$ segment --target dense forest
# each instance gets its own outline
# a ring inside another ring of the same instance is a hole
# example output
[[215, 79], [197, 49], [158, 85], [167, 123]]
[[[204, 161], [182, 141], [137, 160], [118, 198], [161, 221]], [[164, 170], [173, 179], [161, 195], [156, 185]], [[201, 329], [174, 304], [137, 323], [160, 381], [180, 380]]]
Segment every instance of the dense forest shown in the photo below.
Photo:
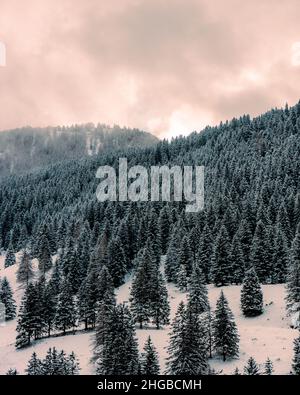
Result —
[[[199, 341], [199, 331], [203, 330], [199, 322], [199, 314], [210, 311], [206, 299], [205, 284], [212, 283], [216, 286], [243, 283], [242, 308], [246, 317], [262, 313], [262, 298], [260, 284], [288, 283], [288, 307], [291, 313], [300, 312], [300, 259], [300, 103], [295, 106], [276, 109], [254, 119], [244, 116], [188, 136], [160, 142], [154, 146], [144, 148], [130, 147], [61, 162], [21, 175], [11, 175], [0, 180], [0, 226], [1, 248], [6, 251], [6, 267], [15, 264], [15, 252], [22, 250], [17, 279], [27, 286], [19, 314], [16, 345], [19, 349], [55, 330], [64, 332], [74, 329], [78, 321], [83, 323], [86, 329], [96, 329], [94, 359], [97, 363], [97, 371], [102, 374], [137, 373], [140, 368], [133, 326], [137, 322], [141, 328], [150, 320], [158, 328], [169, 323], [169, 306], [165, 282], [158, 268], [161, 261], [161, 256], [165, 256], [164, 269], [166, 280], [175, 283], [179, 289], [190, 292], [188, 303], [179, 307], [173, 326], [169, 350], [168, 373], [211, 373], [206, 359], [206, 342]], [[136, 164], [148, 167], [154, 165], [205, 165], [205, 209], [198, 213], [185, 213], [185, 202], [111, 202], [99, 203], [96, 198], [97, 181], [95, 175], [99, 165], [117, 166], [119, 157], [127, 157], [129, 166]], [[221, 293], [217, 306], [213, 328], [214, 350], [225, 359], [238, 355], [238, 335], [226, 297]], [[131, 295], [131, 307], [116, 304], [113, 290], [123, 284], [129, 271], [134, 273]], [[31, 261], [34, 257], [39, 261], [40, 279], [36, 284], [31, 282]], [[196, 361], [195, 371], [182, 370], [183, 362], [191, 354]], [[144, 348], [154, 361], [150, 368], [157, 372], [155, 353], [150, 339]], [[189, 342], [182, 347], [190, 353], [182, 354], [177, 350], [181, 330], [187, 331], [183, 339]], [[228, 323], [229, 337], [224, 345], [224, 322]], [[121, 362], [117, 371], [111, 357], [113, 353]], [[249, 360], [249, 371], [255, 370], [255, 361]], [[59, 255], [56, 264], [52, 268], [52, 255]], [[110, 341], [104, 341], [109, 327]], [[50, 280], [45, 278], [51, 268]]]
[[123, 147], [144, 147], [156, 144], [158, 140], [150, 134], [136, 129], [121, 128], [116, 125], [112, 127], [102, 124], [95, 125], [91, 123], [87, 124], [57, 127], [39, 128], [24, 127], [24, 128], [0, 132], [0, 177], [16, 173], [23, 173], [30, 170], [68, 159], [77, 159], [87, 155], [91, 156]]

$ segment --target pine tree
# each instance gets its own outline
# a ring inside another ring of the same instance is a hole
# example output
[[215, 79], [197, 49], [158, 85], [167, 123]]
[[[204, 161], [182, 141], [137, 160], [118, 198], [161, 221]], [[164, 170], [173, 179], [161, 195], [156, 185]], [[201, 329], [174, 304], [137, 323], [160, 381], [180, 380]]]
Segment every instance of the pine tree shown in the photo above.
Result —
[[141, 357], [141, 374], [146, 375], [159, 375], [160, 371], [158, 356], [158, 354], [151, 340], [151, 337], [149, 336], [145, 344], [144, 348], [144, 352]]
[[253, 357], [250, 357], [247, 362], [247, 364], [244, 368], [244, 374], [247, 375], [260, 375], [260, 372], [259, 367], [258, 367], [256, 362]]
[[128, 307], [123, 304], [114, 307], [108, 318], [106, 334], [103, 345], [98, 348], [97, 358], [96, 362], [98, 374], [107, 375], [128, 375], [137, 374], [139, 365], [138, 347], [132, 318]]
[[212, 259], [212, 275], [213, 281], [216, 286], [223, 286], [230, 283], [231, 275], [230, 261], [229, 250], [230, 252], [229, 245], [229, 239], [226, 228], [222, 226], [219, 233], [214, 245]]
[[193, 256], [189, 241], [187, 236], [184, 236], [181, 242], [180, 247], [178, 258], [178, 267], [180, 268], [185, 267], [186, 273], [188, 278], [191, 275], [193, 267]]
[[78, 375], [80, 370], [80, 367], [79, 362], [74, 352], [72, 351], [67, 360], [68, 371], [68, 375]]
[[37, 255], [39, 263], [39, 269], [44, 275], [52, 266], [52, 264], [51, 253], [48, 239], [46, 235], [47, 234], [42, 234], [40, 241], [39, 239], [38, 250]]
[[167, 254], [167, 250], [169, 242], [170, 218], [169, 215], [168, 206], [166, 205], [161, 209], [160, 214], [158, 220], [158, 233], [159, 245], [162, 256], [163, 255]]
[[159, 269], [154, 274], [153, 281], [151, 285], [152, 290], [150, 304], [150, 314], [155, 324], [157, 329], [160, 329], [160, 325], [169, 325], [169, 320], [170, 308], [168, 300], [168, 294], [164, 279]]
[[263, 295], [259, 281], [254, 268], [252, 268], [247, 271], [244, 279], [242, 288], [241, 293], [241, 306], [243, 313], [246, 317], [253, 317], [262, 314], [263, 310]]
[[274, 371], [273, 367], [273, 363], [272, 362], [268, 357], [265, 363], [265, 369], [264, 374], [267, 375], [272, 375]]
[[28, 363], [26, 371], [28, 375], [42, 375], [43, 373], [43, 366], [41, 360], [38, 358], [36, 353], [34, 352], [31, 357]]
[[233, 315], [228, 305], [228, 302], [224, 295], [222, 290], [216, 306], [215, 317], [213, 323], [213, 328], [214, 348], [217, 353], [218, 354], [222, 355], [224, 362], [228, 357], [230, 358], [237, 357], [239, 353], [239, 336], [238, 336], [236, 324], [235, 324]]
[[289, 265], [287, 283], [287, 295], [286, 299], [287, 303], [287, 308], [290, 314], [297, 317], [298, 323], [300, 322], [300, 225], [297, 230], [296, 235], [293, 241], [291, 251]]
[[177, 276], [177, 280], [176, 280], [178, 287], [182, 292], [186, 292], [188, 288], [188, 276], [186, 268], [186, 265], [182, 264], [181, 263]]
[[6, 277], [4, 277], [2, 281], [1, 283], [0, 281], [0, 302], [4, 303], [5, 309], [5, 319], [6, 321], [14, 319], [16, 316], [16, 304], [14, 299], [13, 298], [13, 293], [9, 283]]
[[251, 250], [250, 255], [250, 260], [253, 267], [254, 267], [260, 282], [264, 283], [269, 281], [271, 271], [270, 268], [270, 264], [267, 253], [268, 249], [268, 235], [265, 227], [262, 221], [259, 221], [257, 224], [254, 236], [252, 242]]
[[236, 234], [233, 238], [229, 256], [231, 269], [232, 271], [231, 278], [231, 282], [235, 284], [241, 284], [243, 280], [245, 272], [245, 259], [244, 257], [242, 245], [239, 239], [239, 236]]
[[292, 366], [294, 374], [296, 375], [300, 375], [300, 336], [294, 340], [294, 354]]
[[130, 294], [131, 310], [133, 315], [134, 321], [139, 323], [142, 330], [143, 324], [149, 322], [151, 315], [151, 305], [153, 286], [153, 281], [152, 281], [155, 276], [155, 270], [156, 264], [153, 256], [150, 251], [147, 251], [145, 247], [140, 258], [140, 261], [133, 280]]
[[288, 252], [287, 241], [279, 226], [277, 230], [274, 243], [274, 248], [272, 260], [274, 264], [274, 267], [272, 271], [272, 283], [276, 284], [279, 283], [283, 283], [286, 281], [288, 264]]
[[61, 292], [59, 296], [57, 306], [54, 323], [56, 329], [63, 331], [64, 336], [67, 329], [74, 329], [76, 325], [77, 315], [76, 307], [74, 302], [70, 285], [66, 279], [62, 285]]
[[108, 269], [113, 280], [114, 286], [118, 287], [124, 283], [124, 279], [126, 272], [127, 261], [125, 253], [122, 247], [122, 243], [120, 237], [114, 237], [110, 242], [108, 246], [108, 250], [107, 254], [108, 258]]
[[194, 264], [189, 288], [188, 301], [188, 306], [195, 314], [199, 315], [209, 310], [209, 305], [207, 289], [205, 283], [205, 279], [202, 271], [198, 265]]
[[17, 273], [17, 281], [23, 283], [25, 283], [27, 287], [28, 285], [30, 280], [32, 279], [33, 275], [33, 270], [30, 255], [27, 249], [24, 249], [24, 250], [21, 256], [19, 265]]
[[210, 280], [211, 259], [213, 248], [213, 246], [214, 242], [212, 236], [211, 231], [208, 225], [205, 225], [202, 232], [200, 237], [198, 250], [196, 256], [196, 260], [199, 266], [202, 270], [205, 277], [205, 281], [207, 284]]
[[170, 335], [170, 341], [168, 349], [167, 374], [176, 375], [200, 375], [207, 374], [208, 370], [207, 353], [206, 346], [204, 342], [204, 338], [201, 326], [200, 327], [199, 317], [188, 308], [186, 309], [182, 301], [178, 308], [178, 309], [172, 325], [172, 331]]
[[14, 249], [11, 243], [10, 242], [6, 255], [4, 265], [5, 268], [9, 267], [15, 264], [16, 264], [16, 260], [15, 256]]

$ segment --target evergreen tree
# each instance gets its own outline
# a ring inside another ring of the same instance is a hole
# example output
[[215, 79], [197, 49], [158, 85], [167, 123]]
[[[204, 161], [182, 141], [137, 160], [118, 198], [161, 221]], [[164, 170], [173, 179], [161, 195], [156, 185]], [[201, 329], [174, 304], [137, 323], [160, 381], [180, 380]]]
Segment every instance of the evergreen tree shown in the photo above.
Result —
[[292, 366], [294, 374], [296, 375], [300, 375], [300, 336], [294, 340], [294, 354]]
[[181, 264], [178, 272], [176, 281], [179, 289], [183, 292], [186, 292], [188, 288], [188, 276], [186, 268], [186, 265], [182, 264]]
[[16, 316], [16, 304], [14, 299], [13, 298], [13, 293], [9, 283], [6, 277], [4, 277], [1, 283], [1, 280], [0, 283], [0, 302], [4, 303], [5, 309], [5, 319], [6, 321], [14, 319]]
[[28, 375], [42, 375], [43, 373], [43, 366], [41, 360], [38, 358], [36, 353], [34, 352], [31, 357], [28, 363], [26, 371]]
[[202, 270], [195, 264], [193, 267], [193, 272], [191, 278], [189, 289], [188, 300], [188, 306], [195, 314], [199, 315], [209, 310], [209, 305], [207, 289], [205, 283], [205, 279]]
[[273, 367], [273, 363], [272, 362], [268, 357], [265, 363], [265, 369], [264, 374], [267, 375], [272, 375], [274, 371]]
[[40, 241], [39, 239], [38, 250], [37, 255], [39, 263], [39, 269], [44, 275], [52, 266], [52, 262], [50, 248], [48, 239], [46, 235], [47, 234], [42, 234]]
[[133, 315], [134, 321], [139, 323], [142, 330], [143, 324], [149, 322], [151, 315], [151, 305], [153, 286], [153, 278], [155, 277], [156, 265], [155, 259], [151, 253], [151, 251], [147, 251], [145, 247], [141, 256], [140, 257], [140, 261], [133, 280], [130, 294], [131, 310]]
[[64, 336], [68, 329], [75, 328], [76, 324], [77, 317], [77, 313], [70, 285], [66, 279], [62, 285], [61, 293], [58, 298], [57, 308], [56, 311], [54, 323], [56, 329], [63, 331]]
[[233, 375], [241, 375], [240, 371], [239, 370], [237, 366], [234, 371]]
[[159, 245], [162, 256], [163, 255], [167, 254], [167, 250], [169, 242], [169, 238], [170, 220], [168, 208], [167, 204], [161, 209], [160, 214], [158, 220], [158, 233]]
[[201, 234], [199, 242], [198, 250], [196, 256], [196, 260], [199, 266], [202, 270], [204, 274], [206, 283], [208, 283], [210, 280], [211, 259], [213, 248], [214, 241], [213, 240], [211, 231], [208, 225], [205, 225]]
[[222, 290], [216, 306], [215, 315], [213, 323], [213, 328], [214, 348], [217, 353], [218, 354], [222, 355], [224, 362], [228, 357], [230, 358], [237, 357], [239, 353], [239, 336], [238, 336], [236, 324], [235, 324], [233, 315], [228, 305], [228, 302], [224, 295]]
[[178, 309], [172, 325], [172, 331], [170, 335], [170, 341], [168, 349], [167, 374], [176, 375], [200, 375], [207, 374], [208, 370], [207, 353], [202, 330], [199, 320], [199, 317], [195, 314], [181, 302]]
[[263, 312], [263, 295], [259, 281], [254, 268], [252, 268], [247, 271], [244, 279], [242, 288], [241, 293], [241, 306], [243, 313], [246, 317], [251, 317], [259, 315]]
[[300, 225], [297, 230], [296, 235], [293, 241], [291, 251], [289, 265], [287, 283], [287, 295], [286, 299], [287, 303], [287, 308], [290, 314], [297, 316], [298, 323], [300, 320]]
[[169, 325], [169, 320], [170, 308], [168, 300], [168, 294], [164, 279], [159, 269], [154, 274], [153, 283], [150, 285], [153, 290], [151, 295], [150, 306], [150, 314], [155, 324], [157, 329], [160, 329], [160, 325]]
[[151, 337], [149, 336], [145, 344], [144, 348], [144, 352], [141, 357], [141, 374], [146, 375], [159, 375], [160, 371], [158, 356], [158, 354], [151, 340]]
[[262, 221], [259, 221], [257, 224], [251, 247], [250, 258], [253, 267], [254, 267], [260, 282], [265, 283], [269, 281], [271, 271], [270, 268], [270, 264], [267, 253], [268, 249], [268, 235], [265, 227]]
[[17, 281], [23, 283], [25, 283], [27, 287], [29, 283], [29, 282], [32, 278], [34, 274], [33, 273], [32, 263], [31, 260], [30, 255], [27, 249], [24, 249], [24, 250], [21, 256], [19, 265], [17, 273]]
[[108, 316], [107, 328], [105, 331], [106, 334], [103, 345], [98, 348], [96, 363], [97, 367], [97, 373], [104, 375], [128, 375], [137, 374], [139, 365], [138, 347], [132, 318], [128, 307], [124, 305], [117, 305]]
[[259, 367], [258, 367], [256, 362], [253, 357], [250, 357], [247, 362], [247, 364], [244, 368], [244, 374], [247, 375], [260, 375], [260, 372]]
[[245, 259], [244, 257], [242, 245], [239, 239], [239, 236], [236, 234], [233, 238], [229, 256], [231, 269], [232, 271], [231, 278], [231, 282], [237, 284], [241, 284], [243, 280], [245, 272]]
[[226, 228], [223, 225], [220, 230], [219, 234], [215, 242], [212, 258], [212, 275], [213, 281], [216, 286], [223, 286], [230, 283], [231, 275], [230, 261], [229, 252], [229, 240]]
[[80, 370], [80, 367], [79, 362], [74, 352], [72, 351], [67, 360], [68, 374], [69, 375], [78, 375]]
[[283, 283], [286, 281], [288, 264], [288, 253], [287, 240], [284, 235], [280, 228], [278, 228], [276, 234], [274, 244], [274, 249], [272, 259], [274, 267], [272, 273], [271, 279], [273, 284], [279, 283]]
[[108, 259], [108, 269], [113, 280], [114, 286], [118, 287], [124, 283], [124, 279], [126, 272], [127, 261], [125, 253], [122, 247], [122, 240], [118, 237], [114, 237], [110, 242], [108, 246], [108, 253], [107, 251]]
[[6, 254], [4, 265], [5, 268], [9, 267], [15, 264], [16, 264], [16, 260], [13, 245], [12, 247], [12, 243], [10, 243]]
[[178, 267], [181, 268], [185, 267], [186, 273], [188, 278], [191, 275], [193, 267], [193, 256], [189, 241], [187, 236], [184, 236], [181, 242], [180, 247], [178, 258]]

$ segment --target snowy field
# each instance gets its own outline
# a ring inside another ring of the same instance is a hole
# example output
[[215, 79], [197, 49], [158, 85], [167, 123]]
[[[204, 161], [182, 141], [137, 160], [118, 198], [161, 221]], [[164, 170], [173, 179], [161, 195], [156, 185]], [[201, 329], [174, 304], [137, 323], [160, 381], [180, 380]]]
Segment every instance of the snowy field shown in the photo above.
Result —
[[[244, 318], [240, 309], [240, 286], [231, 286], [220, 288], [209, 286], [209, 301], [213, 310], [222, 288], [227, 298], [234, 314], [240, 337], [240, 358], [224, 362], [220, 359], [213, 358], [210, 362], [212, 368], [225, 374], [232, 374], [236, 366], [242, 372], [248, 358], [253, 355], [258, 364], [263, 364], [269, 356], [274, 365], [274, 374], [289, 374], [291, 369], [291, 363], [293, 355], [293, 340], [298, 336], [298, 330], [289, 328], [289, 320], [286, 316], [285, 305], [285, 292], [284, 285], [262, 285], [264, 296], [264, 312], [261, 316], [254, 318]], [[92, 353], [93, 332], [87, 332], [77, 331], [76, 335], [70, 334], [37, 341], [31, 347], [16, 351], [15, 346], [16, 328], [17, 320], [13, 320], [4, 326], [0, 326], [0, 374], [5, 374], [9, 368], [16, 368], [22, 374], [32, 353], [35, 351], [40, 358], [44, 357], [49, 347], [55, 347], [59, 350], [63, 349], [68, 353], [74, 351], [80, 362], [81, 374], [94, 374], [93, 366], [89, 363]], [[137, 335], [141, 351], [148, 336], [150, 335], [154, 344], [159, 352], [161, 369], [163, 373], [165, 367], [166, 349], [168, 342], [169, 327], [159, 330], [150, 326], [146, 329], [137, 329]], [[0, 255], [0, 278], [6, 276], [14, 292], [14, 297], [19, 307], [24, 290], [16, 282], [16, 275], [17, 265], [4, 269], [4, 257]], [[170, 283], [168, 289], [171, 311], [171, 318], [174, 317], [178, 304], [185, 299], [185, 294], [177, 289]], [[131, 284], [130, 277], [126, 283], [120, 287], [117, 293], [118, 302], [128, 302]]]

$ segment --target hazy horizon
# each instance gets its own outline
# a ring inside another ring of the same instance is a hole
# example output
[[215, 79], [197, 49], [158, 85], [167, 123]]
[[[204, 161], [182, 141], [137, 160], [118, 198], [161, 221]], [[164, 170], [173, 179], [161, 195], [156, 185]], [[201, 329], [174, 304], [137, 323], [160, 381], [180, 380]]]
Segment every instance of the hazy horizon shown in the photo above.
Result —
[[0, 67], [0, 131], [25, 126], [41, 127], [93, 122], [137, 128], [147, 131], [159, 137], [167, 137], [189, 133], [245, 113], [255, 116], [272, 108], [295, 104], [300, 99], [300, 35], [299, 28], [300, 4], [298, 0], [255, 0], [250, 3], [233, 0], [224, 1], [218, 0], [126, 0], [101, 3], [96, 0], [83, 1], [59, 0], [28, 0], [25, 4], [15, 0], [1, 0], [0, 27], [0, 42], [6, 45], [7, 57], [6, 67]]

